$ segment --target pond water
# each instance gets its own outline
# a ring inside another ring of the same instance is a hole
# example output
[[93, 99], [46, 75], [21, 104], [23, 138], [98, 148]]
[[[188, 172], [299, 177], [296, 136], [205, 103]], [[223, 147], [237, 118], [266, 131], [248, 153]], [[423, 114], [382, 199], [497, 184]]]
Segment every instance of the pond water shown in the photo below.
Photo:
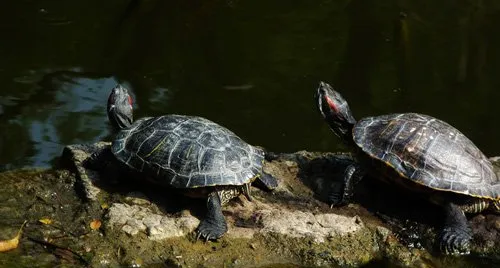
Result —
[[118, 82], [131, 89], [134, 98], [135, 118], [173, 113], [204, 116], [229, 128], [251, 144], [260, 145], [274, 152], [313, 151], [336, 151], [346, 149], [328, 128], [318, 113], [313, 96], [319, 81], [329, 82], [347, 98], [356, 118], [396, 112], [416, 112], [428, 114], [444, 120], [458, 128], [489, 156], [500, 155], [500, 125], [494, 116], [498, 113], [500, 94], [500, 36], [497, 30], [500, 23], [500, 1], [450, 1], [387, 0], [295, 1], [234, 0], [174, 1], [167, 0], [95, 1], [21, 0], [23, 1], [0, 1], [0, 171], [24, 167], [49, 167], [66, 144], [94, 142], [111, 138], [104, 107], [110, 90]]
[[496, 1], [435, 1], [424, 5], [417, 1], [355, 1], [251, 1], [237, 0], [215, 1], [94, 1], [25, 1], [0, 2], [0, 170], [29, 166], [46, 167], [59, 155], [65, 144], [91, 142], [109, 138], [105, 105], [111, 87], [120, 82], [133, 92], [137, 118], [172, 113], [204, 116], [227, 127], [252, 144], [261, 145], [272, 151], [287, 152], [302, 150], [334, 151], [344, 149], [339, 141], [326, 126], [316, 109], [313, 94], [320, 80], [327, 81], [344, 94], [350, 104], [356, 118], [395, 112], [419, 112], [429, 114], [449, 122], [469, 137], [488, 155], [500, 155], [500, 128], [495, 117], [500, 96], [500, 39], [495, 26], [500, 24], [500, 3]]

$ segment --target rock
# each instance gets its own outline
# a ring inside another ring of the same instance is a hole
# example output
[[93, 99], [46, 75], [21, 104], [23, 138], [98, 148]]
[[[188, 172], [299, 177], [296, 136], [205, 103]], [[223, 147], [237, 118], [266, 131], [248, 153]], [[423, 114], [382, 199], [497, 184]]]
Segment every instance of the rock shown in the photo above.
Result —
[[377, 226], [376, 229], [377, 239], [378, 237], [379, 241], [385, 242], [388, 238], [390, 234], [390, 230], [386, 228], [381, 226]]
[[96, 200], [98, 195], [101, 190], [97, 185], [99, 185], [100, 176], [96, 171], [84, 168], [84, 161], [88, 159], [91, 154], [96, 152], [102, 150], [108, 146], [110, 146], [110, 142], [100, 142], [90, 145], [80, 145], [82, 144], [69, 145], [64, 148], [61, 159], [67, 164], [65, 165], [69, 167], [75, 172], [78, 179], [79, 186], [77, 190], [83, 191], [83, 195], [90, 200]]
[[[90, 154], [107, 147], [107, 142], [93, 145], [73, 145], [65, 148], [62, 158], [75, 174], [63, 170], [53, 173], [46, 171], [31, 173], [0, 174], [5, 184], [0, 191], [19, 198], [5, 199], [6, 205], [0, 211], [7, 213], [4, 219], [30, 219], [25, 231], [27, 235], [67, 246], [77, 253], [85, 254], [85, 258], [72, 257], [83, 266], [122, 266], [158, 264], [179, 267], [220, 267], [227, 265], [234, 267], [260, 266], [277, 263], [312, 267], [357, 266], [384, 261], [383, 265], [422, 267], [442, 262], [439, 257], [433, 256], [436, 231], [439, 227], [441, 211], [425, 204], [420, 200], [412, 201], [409, 195], [386, 186], [378, 186], [367, 180], [367, 185], [361, 185], [352, 205], [330, 209], [326, 194], [339, 183], [338, 179], [353, 159], [349, 154], [313, 153], [304, 151], [278, 155], [270, 162], [266, 162], [264, 168], [279, 180], [279, 187], [270, 194], [252, 188], [253, 202], [243, 197], [237, 198], [222, 208], [228, 224], [228, 232], [216, 242], [196, 241], [193, 232], [205, 210], [205, 201], [180, 196], [169, 190], [150, 185], [130, 174], [120, 174], [118, 182], [113, 177], [117, 171], [99, 173], [85, 168], [83, 164]], [[470, 217], [469, 222], [474, 232], [473, 253], [486, 257], [486, 263], [500, 259], [499, 215], [485, 213]], [[31, 223], [48, 215], [57, 224], [58, 228]], [[99, 230], [91, 230], [88, 223], [99, 218], [103, 224]], [[45, 247], [32, 242], [32, 249], [18, 252], [46, 251]], [[55, 266], [46, 258], [41, 262], [45, 266]], [[447, 264], [453, 266], [464, 266], [459, 260]], [[21, 187], [16, 186], [25, 181], [30, 185]], [[29, 203], [29, 209], [24, 212], [25, 202]], [[81, 197], [75, 196], [75, 188]]]
[[497, 217], [494, 221], [493, 225], [496, 231], [500, 231], [500, 219], [498, 218]]
[[136, 235], [140, 232], [146, 232], [150, 240], [159, 240], [167, 238], [179, 237], [184, 236], [193, 231], [200, 221], [194, 217], [189, 215], [177, 217], [170, 217], [154, 213], [151, 209], [137, 205], [130, 205], [118, 203], [114, 203], [110, 208], [107, 216], [109, 228], [121, 227], [122, 231], [130, 235]]
[[131, 192], [126, 195], [125, 199], [127, 202], [142, 206], [148, 205], [151, 204], [151, 201], [147, 199], [149, 198], [147, 196], [140, 192], [139, 192], [135, 191], [137, 192]]
[[275, 233], [297, 238], [309, 237], [316, 243], [323, 243], [327, 239], [340, 235], [345, 235], [354, 233], [360, 230], [364, 227], [361, 223], [357, 223], [356, 217], [348, 217], [331, 213], [320, 214], [316, 215], [310, 212], [283, 210], [279, 209], [259, 211], [258, 219], [258, 223], [261, 227], [260, 233]]

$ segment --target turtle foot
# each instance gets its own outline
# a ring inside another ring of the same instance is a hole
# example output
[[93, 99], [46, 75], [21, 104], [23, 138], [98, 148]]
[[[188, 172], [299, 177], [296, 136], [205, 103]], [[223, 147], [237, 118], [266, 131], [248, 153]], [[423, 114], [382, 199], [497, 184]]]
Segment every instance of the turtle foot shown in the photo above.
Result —
[[222, 223], [222, 224], [210, 221], [211, 220], [202, 220], [196, 230], [196, 239], [202, 239], [206, 241], [211, 240], [216, 240], [221, 237], [226, 233], [227, 229], [225, 222]]
[[441, 251], [448, 255], [465, 255], [470, 253], [470, 242], [472, 237], [468, 228], [464, 229], [460, 228], [461, 229], [447, 227], [443, 230], [441, 234], [440, 244], [439, 245]]
[[340, 183], [336, 183], [331, 186], [331, 187], [330, 191], [327, 196], [327, 203], [332, 207], [342, 206], [348, 204], [350, 200], [349, 201], [349, 196], [344, 196], [344, 192], [343, 190], [344, 186]]

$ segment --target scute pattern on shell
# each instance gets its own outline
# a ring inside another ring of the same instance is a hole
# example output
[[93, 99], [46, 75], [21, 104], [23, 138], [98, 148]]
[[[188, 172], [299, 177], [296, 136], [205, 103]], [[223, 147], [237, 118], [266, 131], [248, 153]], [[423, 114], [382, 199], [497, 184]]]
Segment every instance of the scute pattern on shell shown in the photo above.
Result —
[[353, 130], [353, 140], [362, 150], [373, 158], [380, 160], [393, 168], [404, 177], [434, 189], [454, 192], [479, 197], [496, 200], [500, 199], [500, 181], [494, 172], [492, 165], [485, 155], [462, 133], [447, 123], [427, 115], [412, 113], [405, 114], [392, 114], [381, 116], [365, 118], [357, 122]]
[[164, 184], [179, 188], [191, 188], [220, 185], [242, 185], [250, 182], [261, 174], [264, 157], [264, 153], [261, 149], [248, 144], [229, 130], [207, 119], [199, 117], [179, 115], [168, 115], [152, 118], [144, 118], [137, 121], [130, 127], [119, 132], [112, 144], [111, 150], [117, 159], [136, 171], [143, 172], [152, 179]]

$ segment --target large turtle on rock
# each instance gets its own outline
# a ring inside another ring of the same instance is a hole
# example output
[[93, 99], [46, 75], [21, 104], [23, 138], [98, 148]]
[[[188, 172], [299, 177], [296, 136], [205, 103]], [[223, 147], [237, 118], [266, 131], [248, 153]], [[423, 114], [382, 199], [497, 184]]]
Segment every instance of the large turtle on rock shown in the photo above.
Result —
[[355, 183], [367, 172], [385, 180], [394, 182], [408, 189], [424, 194], [433, 202], [443, 206], [446, 212], [444, 226], [441, 232], [439, 244], [441, 250], [448, 254], [465, 254], [469, 252], [472, 233], [464, 213], [478, 213], [489, 207], [497, 211], [500, 211], [500, 181], [494, 172], [492, 165], [485, 155], [462, 133], [447, 123], [427, 115], [413, 113], [393, 114], [364, 118], [358, 121], [354, 119], [347, 103], [342, 96], [326, 83], [320, 82], [316, 97], [319, 110], [330, 127], [355, 153], [358, 162], [349, 167], [345, 173], [342, 193], [333, 193], [331, 203], [342, 204], [348, 203]]
[[145, 175], [153, 182], [161, 185], [175, 188], [190, 197], [199, 197], [207, 199], [207, 212], [197, 228], [197, 238], [207, 239], [218, 239], [228, 230], [221, 206], [242, 193], [251, 201], [250, 184], [256, 181], [256, 186], [264, 190], [271, 190], [277, 187], [277, 180], [263, 171], [263, 165], [265, 153], [262, 149], [248, 144], [229, 130], [205, 118], [181, 115], [167, 115], [156, 117], [146, 117], [133, 122], [132, 98], [124, 87], [117, 85], [112, 91], [108, 99], [107, 110], [110, 122], [117, 133], [110, 149], [94, 154], [89, 163], [99, 162], [105, 155], [114, 157], [118, 162], [131, 169]]

